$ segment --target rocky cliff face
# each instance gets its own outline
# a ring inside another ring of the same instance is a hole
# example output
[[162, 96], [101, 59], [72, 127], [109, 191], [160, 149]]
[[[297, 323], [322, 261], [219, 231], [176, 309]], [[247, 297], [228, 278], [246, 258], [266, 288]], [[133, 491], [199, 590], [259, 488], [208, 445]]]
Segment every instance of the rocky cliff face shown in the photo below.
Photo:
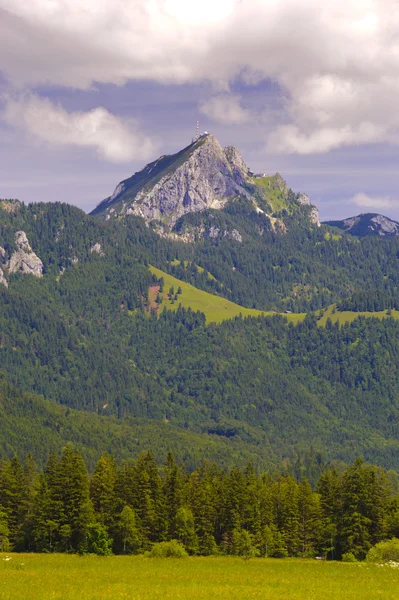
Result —
[[361, 237], [373, 235], [372, 236], [386, 237], [399, 236], [399, 223], [382, 215], [373, 213], [366, 213], [353, 217], [338, 221], [327, 221], [325, 224], [342, 229], [344, 231], [353, 235]]
[[33, 275], [37, 277], [42, 277], [43, 273], [43, 264], [41, 260], [33, 251], [30, 245], [25, 232], [23, 231], [18, 231], [15, 235], [15, 239], [17, 250], [12, 255], [8, 264], [8, 269], [10, 274], [20, 272]]
[[222, 209], [233, 197], [250, 195], [244, 187], [246, 175], [242, 168], [244, 163], [237, 150], [225, 152], [213, 135], [202, 136], [195, 144], [182, 151], [186, 156], [176, 155], [176, 160], [170, 164], [169, 157], [162, 157], [137, 174], [136, 179], [142, 178], [144, 186], [136, 192], [135, 177], [119, 184], [111, 197], [103, 202], [96, 211], [103, 206], [107, 218], [113, 216], [134, 214], [142, 217], [148, 221], [157, 220], [172, 226], [184, 214], [201, 211], [209, 208]]
[[[267, 217], [273, 217], [273, 207], [267, 200], [268, 189], [261, 176], [254, 176], [235, 147], [229, 146], [223, 149], [215, 137], [207, 134], [174, 156], [163, 156], [117, 186], [113, 194], [98, 205], [92, 214], [100, 215], [107, 220], [132, 215], [143, 217], [147, 222], [158, 221], [158, 231], [172, 231], [175, 224], [184, 215], [209, 209], [222, 209], [235, 198], [243, 197], [250, 201], [258, 212], [262, 212]], [[284, 201], [289, 197], [290, 190], [282, 177], [277, 174], [272, 178], [268, 178], [270, 191], [278, 191]], [[310, 205], [309, 198], [303, 194], [297, 197], [291, 192], [294, 199], [289, 201], [298, 207], [305, 204]], [[310, 221], [319, 225], [317, 209], [313, 206], [309, 216]], [[263, 198], [262, 208], [257, 203]]]

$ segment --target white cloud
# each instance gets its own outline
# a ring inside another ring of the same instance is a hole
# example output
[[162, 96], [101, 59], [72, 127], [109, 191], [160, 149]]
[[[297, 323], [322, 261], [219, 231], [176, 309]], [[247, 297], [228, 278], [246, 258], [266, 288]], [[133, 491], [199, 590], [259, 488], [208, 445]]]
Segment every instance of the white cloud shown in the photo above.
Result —
[[395, 200], [388, 196], [370, 196], [364, 193], [358, 193], [351, 199], [351, 203], [363, 208], [372, 208], [377, 210], [387, 208], [399, 208], [399, 200]]
[[349, 125], [336, 128], [330, 127], [321, 127], [308, 133], [305, 132], [295, 125], [284, 125], [277, 127], [275, 131], [269, 136], [268, 145], [268, 150], [278, 153], [285, 153], [308, 154], [326, 152], [339, 147], [352, 145], [365, 144], [382, 141], [386, 138], [384, 129], [372, 123], [365, 122], [354, 128]]
[[250, 117], [250, 112], [241, 106], [239, 97], [232, 95], [223, 94], [225, 95], [214, 96], [200, 106], [200, 111], [215, 121], [225, 124], [242, 124], [248, 121]]
[[229, 84], [238, 77], [248, 84], [268, 78], [276, 83], [282, 94], [286, 122], [283, 128], [270, 131], [269, 146], [280, 152], [311, 153], [324, 152], [347, 145], [381, 142], [399, 143], [399, 112], [396, 105], [399, 92], [399, 13], [397, 0], [257, 0], [77, 0], [0, 0], [0, 68], [15, 86], [30, 86], [45, 83], [64, 85], [84, 89], [98, 82], [121, 84], [131, 79], [175, 83], [211, 81], [219, 89], [229, 89]]
[[25, 131], [37, 140], [57, 145], [70, 145], [83, 147], [94, 148], [101, 157], [112, 162], [127, 162], [139, 158], [148, 158], [154, 151], [153, 141], [139, 132], [134, 122], [122, 120], [101, 107], [96, 108], [88, 112], [69, 112], [47, 100], [31, 94], [6, 98], [5, 108], [2, 115], [4, 121], [8, 124]]

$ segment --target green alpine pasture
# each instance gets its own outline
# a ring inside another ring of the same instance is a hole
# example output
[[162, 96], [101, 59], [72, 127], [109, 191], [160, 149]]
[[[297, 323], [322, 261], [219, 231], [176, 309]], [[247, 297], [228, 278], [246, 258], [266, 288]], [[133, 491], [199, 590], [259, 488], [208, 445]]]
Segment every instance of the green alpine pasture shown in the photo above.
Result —
[[[188, 283], [178, 279], [159, 269], [151, 266], [150, 270], [158, 279], [163, 278], [164, 282], [164, 297], [160, 309], [177, 310], [180, 303], [184, 308], [190, 308], [194, 311], [199, 311], [205, 314], [207, 323], [215, 322], [219, 323], [227, 319], [233, 318], [241, 314], [244, 317], [270, 316], [276, 313], [261, 311], [261, 310], [245, 308], [220, 296], [214, 295], [199, 289]], [[180, 286], [182, 292], [179, 296], [178, 300], [173, 302], [167, 298], [167, 292], [172, 286], [176, 292]], [[286, 314], [287, 319], [295, 323], [304, 319], [305, 314]]]
[[255, 559], [247, 560], [229, 557], [199, 557], [183, 559], [154, 559], [141, 556], [109, 557], [67, 555], [13, 554], [0, 554], [0, 600], [137, 600], [175, 599], [190, 600], [249, 600], [253, 599], [274, 600], [396, 600], [398, 594], [399, 570], [388, 566], [382, 567], [366, 563], [344, 563], [294, 559]]
[[385, 310], [374, 312], [339, 311], [336, 309], [336, 305], [331, 305], [324, 311], [316, 313], [322, 316], [318, 320], [318, 324], [321, 326], [325, 326], [327, 319], [331, 319], [332, 323], [338, 322], [342, 325], [348, 322], [350, 323], [359, 317], [376, 318], [381, 319], [391, 317], [395, 319], [399, 319], [399, 311], [394, 309], [390, 310]]
[[[235, 317], [240, 314], [244, 317], [272, 316], [277, 313], [245, 308], [220, 296], [214, 295], [199, 289], [188, 283], [176, 278], [157, 268], [151, 266], [150, 271], [158, 278], [164, 278], [164, 295], [161, 309], [176, 310], [180, 304], [185, 308], [190, 308], [194, 311], [204, 312], [208, 324], [212, 322], [218, 323]], [[390, 317], [399, 320], [399, 311], [394, 309], [375, 312], [338, 311], [335, 305], [331, 305], [324, 311], [316, 311], [319, 326], [325, 326], [328, 318], [334, 323], [338, 321], [341, 325], [352, 321], [361, 316], [368, 318], [372, 317], [380, 319]], [[304, 320], [306, 313], [289, 313], [283, 315], [288, 321], [295, 324]], [[176, 301], [169, 300], [166, 293], [172, 286], [176, 292], [180, 286], [182, 292]]]

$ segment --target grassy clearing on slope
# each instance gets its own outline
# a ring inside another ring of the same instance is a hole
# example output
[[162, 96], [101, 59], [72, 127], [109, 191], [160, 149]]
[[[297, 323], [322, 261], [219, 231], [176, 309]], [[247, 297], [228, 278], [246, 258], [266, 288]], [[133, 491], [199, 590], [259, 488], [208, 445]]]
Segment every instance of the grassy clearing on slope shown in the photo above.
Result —
[[324, 238], [327, 241], [339, 241], [341, 238], [342, 240], [342, 235], [330, 232], [326, 232], [328, 233], [325, 233]]
[[343, 311], [341, 312], [336, 309], [336, 305], [330, 305], [324, 312], [321, 318], [317, 321], [320, 326], [325, 326], [327, 319], [330, 318], [333, 323], [338, 322], [342, 325], [348, 322], [350, 323], [360, 316], [368, 317], [368, 318], [372, 317], [380, 319], [387, 318], [391, 317], [395, 319], [399, 319], [399, 311], [395, 310], [389, 311], [385, 310], [377, 312], [365, 312]]
[[[160, 306], [161, 310], [177, 310], [179, 304], [186, 308], [190, 308], [195, 311], [200, 311], [205, 314], [207, 323], [213, 322], [219, 323], [227, 319], [234, 318], [240, 314], [244, 317], [250, 316], [271, 315], [275, 313], [252, 309], [245, 308], [226, 299], [209, 293], [199, 289], [186, 282], [180, 280], [156, 268], [151, 266], [150, 270], [156, 277], [164, 279], [164, 296], [162, 304]], [[182, 293], [174, 303], [167, 298], [167, 293], [172, 286], [176, 292], [180, 286]], [[304, 314], [289, 314], [285, 315], [290, 321], [297, 322], [304, 319]]]
[[136, 556], [99, 557], [95, 556], [20, 554], [7, 554], [12, 559], [5, 561], [6, 554], [0, 554], [0, 600], [115, 600], [154, 600], [158, 599], [209, 600], [248, 600], [259, 598], [270, 600], [372, 600], [377, 599], [396, 600], [399, 578], [397, 569], [364, 563], [342, 563], [295, 559], [256, 559], [246, 560], [229, 557], [216, 557], [177, 559], [155, 559]]
[[251, 180], [253, 184], [255, 184], [264, 195], [266, 200], [271, 204], [273, 213], [280, 213], [284, 209], [289, 210], [289, 206], [286, 201], [281, 191], [277, 189], [273, 189], [270, 184], [273, 177], [267, 176], [260, 178], [254, 178]]
[[[240, 314], [244, 317], [272, 316], [277, 313], [243, 307], [222, 297], [214, 295], [199, 289], [160, 270], [151, 266], [150, 270], [156, 277], [164, 279], [164, 290], [163, 301], [159, 309], [177, 310], [179, 304], [186, 308], [190, 308], [195, 311], [204, 312], [208, 324], [212, 322], [219, 323], [227, 319], [234, 318]], [[316, 311], [316, 316], [321, 316], [318, 320], [318, 326], [325, 326], [328, 318], [334, 323], [338, 321], [341, 325], [353, 321], [360, 316], [377, 318], [379, 319], [391, 317], [399, 320], [399, 311], [395, 310], [389, 311], [370, 312], [338, 311], [335, 305], [331, 305], [324, 311]], [[306, 313], [294, 313], [286, 314], [281, 313], [290, 322], [296, 324], [304, 320]], [[176, 291], [181, 288], [182, 292], [174, 303], [166, 297], [171, 286]]]

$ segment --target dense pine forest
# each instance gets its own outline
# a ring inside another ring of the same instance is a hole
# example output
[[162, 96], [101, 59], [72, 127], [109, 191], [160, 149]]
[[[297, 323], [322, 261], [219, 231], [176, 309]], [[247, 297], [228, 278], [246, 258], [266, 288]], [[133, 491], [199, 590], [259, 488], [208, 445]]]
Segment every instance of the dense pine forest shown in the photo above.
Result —
[[365, 463], [360, 458], [343, 471], [329, 468], [322, 471], [314, 491], [305, 477], [298, 481], [286, 474], [257, 474], [250, 462], [244, 469], [223, 470], [208, 461], [189, 474], [169, 453], [160, 470], [150, 452], [142, 453], [136, 461], [117, 464], [112, 455], [103, 453], [90, 477], [81, 454], [67, 444], [60, 455], [51, 454], [44, 471], [38, 470], [31, 455], [22, 464], [17, 457], [0, 462], [0, 551], [72, 552], [105, 554], [134, 554], [149, 550], [156, 542], [178, 540], [189, 554], [205, 556], [216, 554], [281, 557], [292, 556], [310, 557], [318, 555], [337, 560], [349, 553], [361, 560], [373, 544], [399, 534], [399, 486], [397, 474]]

